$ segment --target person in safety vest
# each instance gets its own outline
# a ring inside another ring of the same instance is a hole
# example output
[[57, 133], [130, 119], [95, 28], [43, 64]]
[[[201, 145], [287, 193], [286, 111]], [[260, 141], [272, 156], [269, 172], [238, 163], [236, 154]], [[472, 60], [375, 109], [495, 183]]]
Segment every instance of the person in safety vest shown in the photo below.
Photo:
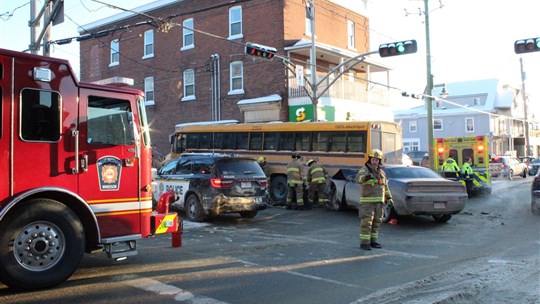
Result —
[[454, 159], [453, 155], [449, 155], [448, 159], [444, 162], [441, 168], [445, 173], [445, 177], [457, 177], [460, 170], [459, 166], [455, 160]]
[[[325, 192], [326, 182], [328, 177], [328, 173], [326, 169], [321, 165], [317, 164], [315, 160], [312, 159], [307, 162], [308, 170], [307, 177], [307, 181], [309, 186], [309, 190], [308, 195], [310, 201], [315, 205], [322, 207], [326, 206], [328, 202], [327, 196]], [[317, 205], [314, 200], [316, 192], [318, 199]]]
[[269, 169], [266, 165], [267, 163], [266, 158], [263, 156], [259, 156], [261, 157], [258, 157], [257, 161], [263, 171], [267, 177], [269, 177], [269, 173], [268, 169]]
[[359, 214], [361, 219], [360, 232], [360, 248], [366, 250], [371, 250], [371, 248], [382, 248], [381, 244], [377, 242], [379, 227], [382, 222], [384, 202], [393, 207], [393, 201], [391, 193], [388, 186], [388, 182], [385, 173], [381, 167], [383, 152], [377, 149], [373, 149], [368, 155], [368, 160], [364, 166], [360, 168], [355, 179], [361, 186], [361, 192]]
[[464, 179], [467, 190], [470, 194], [470, 191], [473, 185], [473, 179], [472, 181], [473, 176], [472, 159], [471, 157], [466, 157], [461, 169], [461, 177]]
[[[297, 153], [292, 153], [292, 161], [287, 165], [288, 190], [288, 194], [286, 204], [287, 209], [302, 210], [306, 210], [309, 208], [305, 206], [303, 198], [303, 188], [304, 180], [302, 170], [302, 164], [300, 161], [301, 156]], [[296, 198], [296, 202], [292, 202], [294, 198]]]

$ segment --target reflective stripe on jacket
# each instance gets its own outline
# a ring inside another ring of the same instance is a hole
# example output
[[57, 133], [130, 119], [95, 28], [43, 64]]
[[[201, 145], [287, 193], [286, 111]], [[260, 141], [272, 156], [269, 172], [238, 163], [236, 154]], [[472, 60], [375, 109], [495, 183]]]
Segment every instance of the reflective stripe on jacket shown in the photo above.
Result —
[[302, 165], [300, 161], [296, 159], [288, 163], [287, 170], [288, 184], [301, 184], [303, 183], [302, 172]]
[[325, 168], [319, 165], [315, 164], [313, 164], [310, 168], [308, 172], [307, 179], [308, 182], [313, 183], [324, 183], [326, 182], [327, 172]]
[[359, 170], [355, 179], [361, 186], [361, 192], [360, 203], [382, 203], [392, 198], [391, 192], [388, 187], [388, 182], [384, 171], [379, 168], [377, 170], [373, 169], [369, 163], [365, 163], [367, 164]]
[[448, 158], [444, 163], [441, 168], [444, 171], [452, 171], [459, 172], [460, 170], [459, 166], [458, 165], [454, 159], [450, 158]]

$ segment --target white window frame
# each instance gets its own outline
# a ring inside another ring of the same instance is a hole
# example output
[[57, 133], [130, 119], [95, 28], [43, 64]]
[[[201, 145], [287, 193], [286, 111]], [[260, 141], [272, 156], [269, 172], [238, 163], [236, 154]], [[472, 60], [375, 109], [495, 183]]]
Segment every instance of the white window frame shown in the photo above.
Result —
[[[149, 106], [150, 105], [155, 105], [155, 100], [154, 81], [154, 77], [146, 77], [144, 80], [145, 103], [145, 105]], [[148, 97], [151, 95], [151, 98]]]
[[[195, 94], [195, 73], [193, 69], [188, 69], [183, 72], [183, 97], [180, 101], [187, 101], [194, 100], [196, 99]], [[189, 87], [192, 87], [193, 94], [189, 95], [187, 95], [188, 93], [187, 92]]]
[[409, 132], [412, 133], [416, 133], [417, 131], [417, 121], [415, 120], [411, 120], [413, 121], [409, 121]]
[[110, 46], [110, 51], [111, 49], [110, 56], [110, 62], [109, 67], [115, 66], [119, 65], [120, 51], [120, 47], [119, 40], [117, 39], [115, 39], [111, 41]]
[[465, 132], [467, 133], [471, 133], [475, 132], [474, 122], [474, 118], [472, 117], [468, 117], [466, 118], [465, 119]]
[[414, 151], [419, 151], [420, 149], [420, 140], [416, 138], [406, 138], [408, 139], [403, 139], [403, 152], [406, 153]]
[[150, 58], [154, 57], [154, 34], [153, 29], [144, 32], [144, 47], [143, 52], [144, 56], [141, 58], [144, 59]]
[[[442, 131], [443, 129], [443, 120], [441, 119], [433, 119], [433, 130], [436, 131]], [[436, 125], [439, 125], [440, 127], [441, 128], [436, 128]]]
[[[243, 62], [241, 61], [235, 61], [230, 63], [230, 90], [227, 95], [244, 94], [243, 81]], [[234, 85], [234, 81], [239, 79], [240, 81], [240, 88], [235, 88]]]
[[[243, 38], [242, 19], [242, 7], [240, 6], [234, 6], [229, 9], [229, 35], [228, 39], [236, 39]], [[233, 33], [232, 31], [233, 25], [235, 25], [239, 23], [240, 27], [239, 33]], [[236, 15], [238, 14], [239, 16]]]
[[355, 24], [353, 21], [349, 20], [347, 20], [347, 25], [348, 49], [355, 50], [356, 50], [356, 48], [355, 43], [356, 45], [355, 38]]
[[[195, 47], [194, 42], [194, 30], [193, 32], [194, 26], [194, 21], [193, 17], [188, 19], [184, 20], [182, 24], [183, 26], [183, 33], [182, 40], [183, 44], [181, 48], [182, 52], [184, 50], [192, 49]], [[191, 43], [187, 42], [186, 43], [188, 37], [191, 37]]]

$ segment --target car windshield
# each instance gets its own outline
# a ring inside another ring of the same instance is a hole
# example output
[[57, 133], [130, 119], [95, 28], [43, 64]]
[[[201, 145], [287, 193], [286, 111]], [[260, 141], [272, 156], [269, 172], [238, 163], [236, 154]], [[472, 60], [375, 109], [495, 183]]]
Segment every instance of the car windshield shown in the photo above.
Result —
[[534, 164], [540, 163], [540, 158], [539, 158], [532, 160], [531, 164], [532, 163], [536, 163]]
[[260, 176], [264, 176], [264, 173], [261, 168], [257, 162], [253, 160], [243, 159], [223, 159], [216, 163], [216, 167], [219, 175], [224, 176], [231, 176], [240, 177], [244, 176], [249, 177]]
[[439, 179], [442, 177], [430, 169], [422, 167], [384, 167], [384, 171], [386, 174], [387, 178], [391, 179], [406, 178], [435, 178]]

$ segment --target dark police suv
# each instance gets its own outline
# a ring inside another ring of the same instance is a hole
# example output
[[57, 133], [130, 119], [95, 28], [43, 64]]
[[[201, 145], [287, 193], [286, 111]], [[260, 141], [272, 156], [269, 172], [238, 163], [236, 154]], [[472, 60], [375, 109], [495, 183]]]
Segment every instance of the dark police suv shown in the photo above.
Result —
[[242, 218], [254, 218], [258, 211], [266, 207], [268, 200], [268, 181], [262, 169], [254, 159], [232, 157], [220, 154], [184, 154], [179, 158], [170, 160], [164, 166], [158, 170], [153, 182], [153, 197], [156, 202], [162, 193], [172, 189], [179, 198], [171, 207], [184, 210], [189, 221], [203, 222], [207, 217], [228, 213], [239, 213]]

